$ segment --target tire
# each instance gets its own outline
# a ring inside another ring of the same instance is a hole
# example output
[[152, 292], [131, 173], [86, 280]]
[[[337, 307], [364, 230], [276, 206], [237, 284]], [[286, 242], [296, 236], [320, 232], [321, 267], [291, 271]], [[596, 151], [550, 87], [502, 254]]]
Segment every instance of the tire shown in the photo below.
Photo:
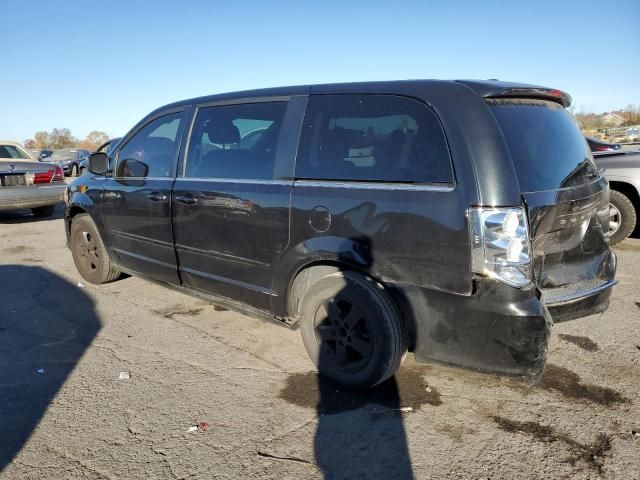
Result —
[[629, 237], [636, 227], [637, 215], [635, 208], [630, 199], [622, 193], [611, 189], [610, 194], [610, 244], [613, 245], [619, 243]]
[[49, 217], [53, 215], [55, 209], [55, 205], [50, 205], [46, 206], [38, 207], [30, 209], [35, 217], [40, 218]]
[[78, 174], [78, 168], [76, 164], [72, 165], [70, 172], [70, 176], [72, 177], [76, 177]]
[[93, 220], [86, 214], [80, 214], [73, 218], [71, 227], [70, 240], [70, 247], [75, 265], [81, 276], [87, 281], [93, 284], [98, 284], [107, 283], [118, 279], [121, 273], [111, 261]]
[[393, 376], [403, 362], [408, 346], [408, 339], [406, 328], [389, 294], [379, 285], [363, 275], [353, 272], [338, 272], [322, 278], [312, 285], [304, 295], [300, 315], [302, 340], [308, 353], [322, 375], [343, 386], [355, 389], [370, 388]]

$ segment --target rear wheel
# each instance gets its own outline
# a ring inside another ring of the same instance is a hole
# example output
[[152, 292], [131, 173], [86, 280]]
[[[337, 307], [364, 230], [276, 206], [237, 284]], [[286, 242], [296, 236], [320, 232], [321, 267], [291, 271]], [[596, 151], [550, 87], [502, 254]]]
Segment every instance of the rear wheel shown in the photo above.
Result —
[[100, 284], [110, 282], [116, 280], [120, 275], [120, 271], [112, 263], [105, 248], [96, 226], [92, 219], [87, 214], [82, 214], [75, 217], [72, 222], [70, 237], [70, 246], [74, 262], [79, 272], [84, 279], [93, 284]]
[[630, 199], [622, 193], [611, 189], [610, 194], [610, 217], [609, 222], [610, 232], [610, 244], [614, 245], [629, 237], [634, 230], [636, 225], [637, 213]]
[[322, 375], [346, 387], [363, 389], [372, 387], [391, 377], [400, 366], [407, 351], [407, 333], [403, 322], [389, 294], [371, 279], [354, 272], [341, 272], [324, 277], [311, 286], [304, 296], [301, 309], [301, 334], [308, 353]]
[[34, 216], [39, 218], [48, 217], [52, 216], [54, 212], [55, 206], [53, 205], [48, 205], [50, 206], [45, 206], [33, 208], [31, 210]]

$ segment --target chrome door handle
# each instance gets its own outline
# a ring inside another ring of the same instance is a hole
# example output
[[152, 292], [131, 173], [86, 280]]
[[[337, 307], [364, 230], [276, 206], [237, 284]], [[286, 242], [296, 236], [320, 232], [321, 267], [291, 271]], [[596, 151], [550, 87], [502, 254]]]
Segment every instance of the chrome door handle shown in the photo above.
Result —
[[149, 194], [148, 193], [147, 198], [153, 201], [163, 201], [167, 199], [167, 196], [159, 193], [157, 192], [153, 192]]
[[191, 194], [186, 194], [182, 195], [176, 195], [175, 198], [176, 201], [181, 203], [188, 204], [192, 204], [196, 203], [197, 199]]

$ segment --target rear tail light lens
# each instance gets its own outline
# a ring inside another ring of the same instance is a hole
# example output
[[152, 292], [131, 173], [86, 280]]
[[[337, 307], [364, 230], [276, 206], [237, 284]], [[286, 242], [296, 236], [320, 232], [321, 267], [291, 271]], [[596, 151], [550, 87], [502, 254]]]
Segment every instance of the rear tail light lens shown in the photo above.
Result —
[[495, 208], [475, 207], [470, 209], [470, 220], [472, 243], [472, 272], [495, 279], [514, 287], [525, 287], [531, 283], [531, 251], [526, 213], [522, 207], [510, 208]]
[[55, 171], [51, 181], [64, 181], [64, 173], [63, 169], [59, 166], [55, 166]]
[[64, 173], [61, 167], [55, 166], [56, 167], [45, 171], [34, 172], [34, 184], [39, 184], [50, 183], [53, 181], [64, 181]]
[[50, 183], [55, 173], [55, 169], [48, 169], [50, 170], [35, 172], [34, 175], [34, 184], [37, 184]]

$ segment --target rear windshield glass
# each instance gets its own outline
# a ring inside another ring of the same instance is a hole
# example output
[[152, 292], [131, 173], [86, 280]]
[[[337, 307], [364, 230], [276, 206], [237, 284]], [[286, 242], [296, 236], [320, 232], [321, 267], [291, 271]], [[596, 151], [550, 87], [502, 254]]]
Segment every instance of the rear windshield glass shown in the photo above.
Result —
[[561, 105], [548, 101], [521, 99], [489, 100], [489, 105], [503, 132], [511, 152], [520, 185], [523, 192], [551, 190], [570, 187], [591, 181], [596, 169], [587, 142], [569, 113]]
[[19, 148], [15, 146], [11, 145], [0, 145], [0, 158], [17, 159], [29, 159], [29, 156]]

